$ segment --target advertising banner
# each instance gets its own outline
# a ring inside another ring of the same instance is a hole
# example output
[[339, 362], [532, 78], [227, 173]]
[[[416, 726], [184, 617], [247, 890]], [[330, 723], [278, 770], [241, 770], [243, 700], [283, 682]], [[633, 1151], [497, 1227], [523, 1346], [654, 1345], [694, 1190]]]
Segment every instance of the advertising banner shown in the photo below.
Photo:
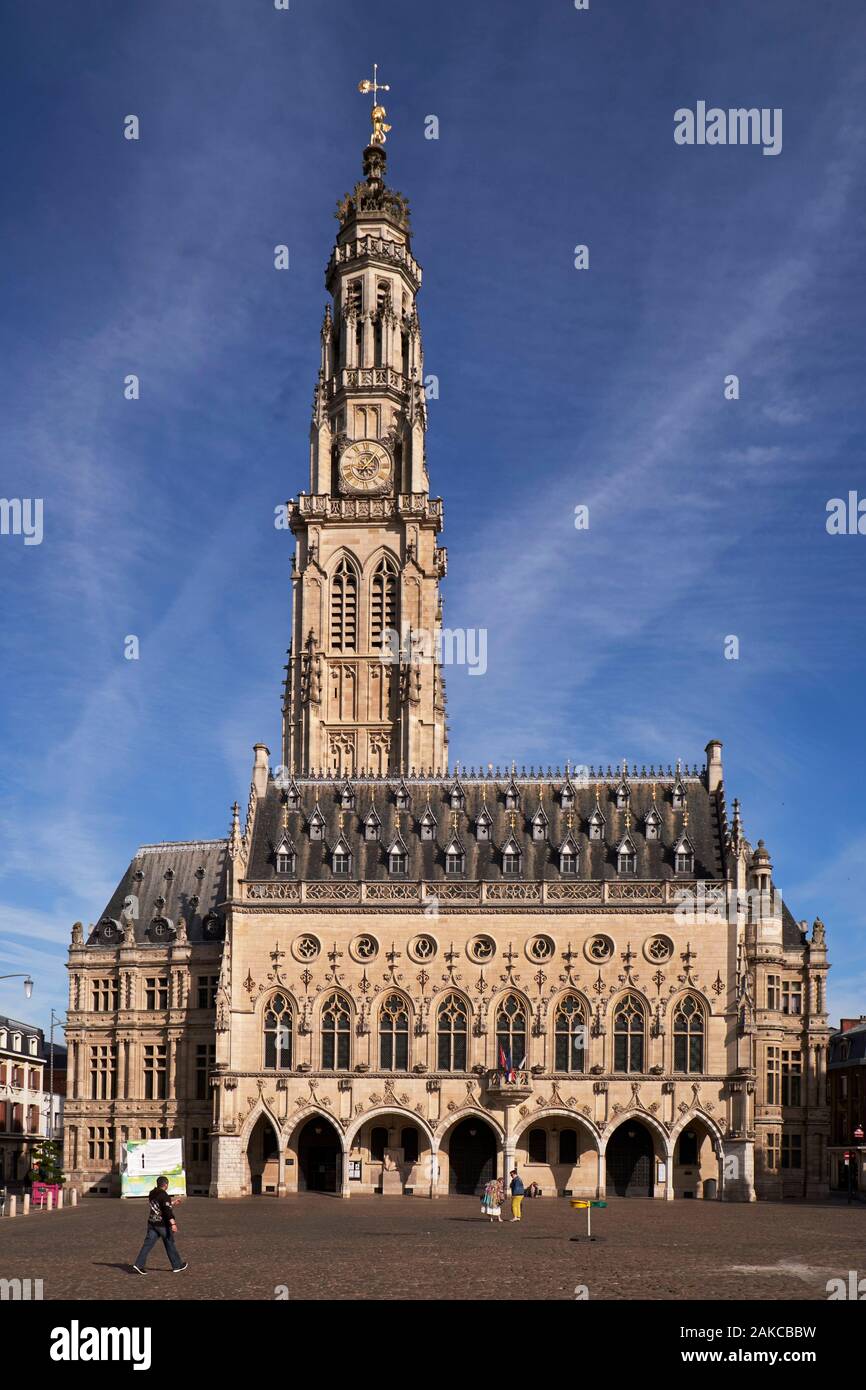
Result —
[[122, 1197], [146, 1196], [153, 1187], [157, 1177], [164, 1175], [169, 1179], [168, 1195], [186, 1195], [186, 1180], [183, 1165], [183, 1141], [180, 1137], [175, 1139], [130, 1141], [122, 1145], [121, 1170], [121, 1193]]

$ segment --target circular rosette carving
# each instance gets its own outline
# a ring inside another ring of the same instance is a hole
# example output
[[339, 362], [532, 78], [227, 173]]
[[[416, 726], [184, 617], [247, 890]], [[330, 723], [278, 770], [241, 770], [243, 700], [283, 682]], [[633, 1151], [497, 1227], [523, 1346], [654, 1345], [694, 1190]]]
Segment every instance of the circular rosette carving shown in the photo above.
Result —
[[486, 964], [492, 960], [496, 953], [496, 945], [492, 938], [482, 934], [472, 938], [467, 945], [467, 954], [474, 963], [481, 965]]
[[438, 943], [430, 934], [421, 934], [412, 939], [408, 946], [408, 954], [415, 963], [423, 964], [433, 959], [438, 951]]
[[593, 963], [600, 964], [610, 960], [613, 956], [615, 948], [614, 943], [611, 938], [603, 934], [597, 934], [587, 939], [584, 948], [584, 952], [588, 960]]
[[364, 964], [375, 960], [379, 953], [379, 944], [375, 937], [367, 933], [356, 936], [349, 945], [349, 953], [356, 962]]
[[303, 962], [311, 962], [319, 957], [321, 950], [321, 944], [317, 937], [307, 932], [294, 939], [291, 947], [292, 953], [296, 960]]
[[555, 953], [555, 944], [552, 938], [546, 935], [540, 934], [530, 938], [526, 944], [525, 951], [529, 960], [535, 963], [541, 963], [551, 960]]
[[670, 960], [674, 953], [674, 944], [666, 935], [656, 934], [647, 939], [643, 946], [643, 953], [648, 961], [655, 964], [661, 964]]

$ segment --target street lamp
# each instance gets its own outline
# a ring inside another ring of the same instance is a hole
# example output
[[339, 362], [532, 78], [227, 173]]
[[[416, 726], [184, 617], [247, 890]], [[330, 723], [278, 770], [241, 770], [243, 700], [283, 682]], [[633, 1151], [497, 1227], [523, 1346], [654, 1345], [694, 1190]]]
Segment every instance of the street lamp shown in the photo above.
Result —
[[33, 979], [28, 975], [14, 974], [0, 976], [0, 980], [15, 978], [23, 978], [25, 995], [28, 999], [31, 997], [33, 989]]

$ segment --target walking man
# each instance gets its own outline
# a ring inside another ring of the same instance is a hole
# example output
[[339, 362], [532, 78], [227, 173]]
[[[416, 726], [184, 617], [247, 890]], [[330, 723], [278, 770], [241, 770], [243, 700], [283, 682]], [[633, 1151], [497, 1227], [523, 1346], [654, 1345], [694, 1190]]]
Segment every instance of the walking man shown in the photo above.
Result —
[[176, 1247], [174, 1238], [177, 1228], [172, 1201], [167, 1192], [169, 1181], [167, 1177], [161, 1175], [148, 1196], [149, 1210], [146, 1237], [133, 1267], [137, 1274], [146, 1274], [146, 1263], [149, 1252], [159, 1239], [163, 1241], [173, 1272], [182, 1272], [188, 1268], [188, 1263], [183, 1261]]
[[512, 1221], [520, 1221], [522, 1204], [525, 1193], [525, 1188], [516, 1168], [511, 1170], [510, 1175], [510, 1187], [511, 1197]]

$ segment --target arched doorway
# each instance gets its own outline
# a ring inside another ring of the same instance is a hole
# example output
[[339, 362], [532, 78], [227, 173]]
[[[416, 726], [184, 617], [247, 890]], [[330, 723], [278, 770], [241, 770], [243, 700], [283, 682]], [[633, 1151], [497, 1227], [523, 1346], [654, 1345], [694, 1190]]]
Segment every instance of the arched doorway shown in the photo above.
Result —
[[277, 1134], [272, 1123], [267, 1115], [261, 1113], [250, 1134], [247, 1147], [247, 1160], [249, 1172], [249, 1189], [253, 1196], [277, 1192], [279, 1167], [279, 1143]]
[[606, 1153], [607, 1196], [634, 1197], [653, 1197], [653, 1168], [654, 1152], [652, 1136], [640, 1121], [628, 1120], [618, 1127], [607, 1144]]
[[675, 1197], [714, 1199], [720, 1195], [719, 1148], [715, 1137], [708, 1125], [698, 1116], [689, 1117], [675, 1139], [673, 1153], [673, 1191]]
[[309, 1120], [302, 1129], [298, 1141], [299, 1190], [336, 1193], [340, 1191], [342, 1180], [342, 1148], [336, 1129], [324, 1116], [316, 1116]]
[[448, 1144], [449, 1166], [449, 1192], [456, 1194], [473, 1195], [480, 1193], [485, 1184], [495, 1176], [496, 1166], [496, 1140], [493, 1131], [483, 1120], [470, 1117], [458, 1123], [451, 1132]]

